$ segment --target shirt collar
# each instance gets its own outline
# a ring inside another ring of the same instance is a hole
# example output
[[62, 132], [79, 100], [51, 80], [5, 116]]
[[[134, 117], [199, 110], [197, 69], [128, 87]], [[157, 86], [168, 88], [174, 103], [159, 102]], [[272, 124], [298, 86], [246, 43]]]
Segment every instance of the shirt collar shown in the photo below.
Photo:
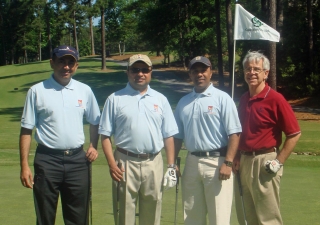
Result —
[[61, 89], [66, 88], [72, 90], [73, 90], [75, 86], [74, 85], [73, 79], [71, 78], [69, 83], [65, 86], [64, 86], [60, 84], [53, 78], [53, 73], [50, 78], [50, 81], [54, 89], [59, 90], [63, 90]]
[[211, 97], [213, 94], [215, 88], [213, 86], [211, 82], [210, 84], [205, 91], [204, 91], [200, 93], [195, 92], [195, 88], [193, 88], [192, 95], [194, 97], [202, 96], [202, 95], [204, 96]]
[[264, 88], [260, 93], [256, 95], [251, 98], [250, 99], [250, 94], [248, 91], [249, 99], [251, 100], [258, 99], [262, 99], [266, 98], [271, 89], [271, 87], [266, 83], [265, 82], [265, 86]]
[[[140, 95], [140, 91], [133, 89], [129, 82], [128, 82], [125, 88], [126, 90], [126, 92], [127, 90], [129, 94], [134, 96], [135, 95]], [[146, 93], [144, 95], [154, 96], [155, 95], [155, 91], [148, 85]]]

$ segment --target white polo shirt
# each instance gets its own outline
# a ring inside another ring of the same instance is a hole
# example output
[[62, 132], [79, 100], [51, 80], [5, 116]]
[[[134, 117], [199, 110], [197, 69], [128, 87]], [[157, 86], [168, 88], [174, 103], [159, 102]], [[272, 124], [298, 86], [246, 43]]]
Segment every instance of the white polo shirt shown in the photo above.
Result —
[[234, 133], [238, 133], [242, 131], [241, 125], [239, 120], [237, 110], [234, 102], [228, 94], [214, 87], [212, 84], [202, 93], [197, 93], [194, 91], [185, 96], [180, 100], [174, 113], [179, 130], [179, 133], [174, 136], [176, 138], [183, 139], [187, 150], [191, 152], [200, 151], [208, 151], [220, 148], [228, 145], [228, 136]]
[[164, 147], [163, 138], [168, 138], [179, 132], [169, 103], [166, 97], [160, 93], [152, 89], [148, 86], [147, 92], [141, 96], [139, 91], [133, 89], [128, 82], [126, 87], [110, 95], [106, 100], [99, 125], [99, 134], [111, 137], [110, 136], [114, 135], [114, 141], [117, 146], [126, 150], [137, 154], [146, 153], [157, 153]]
[[32, 129], [36, 126], [36, 131], [35, 138], [37, 142], [53, 149], [67, 149], [80, 147], [84, 142], [85, 138], [83, 130], [83, 117], [85, 116], [87, 122], [96, 126], [99, 122], [100, 116], [100, 110], [95, 97], [90, 87], [89, 86], [75, 80], [71, 79], [67, 86], [63, 86], [56, 82], [51, 75], [50, 78], [31, 87], [28, 92], [21, 121], [21, 127]]

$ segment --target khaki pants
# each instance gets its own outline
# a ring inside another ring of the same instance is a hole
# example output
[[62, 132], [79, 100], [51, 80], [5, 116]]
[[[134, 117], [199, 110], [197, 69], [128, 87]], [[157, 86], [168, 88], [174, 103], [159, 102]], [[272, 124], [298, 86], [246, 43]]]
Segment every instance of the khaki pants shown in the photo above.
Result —
[[184, 221], [186, 225], [207, 225], [206, 218], [208, 213], [209, 225], [229, 225], [230, 221], [231, 209], [233, 197], [233, 174], [231, 178], [225, 181], [219, 181], [219, 171], [221, 166], [225, 159], [225, 157], [200, 157], [194, 156], [189, 153], [186, 159], [186, 162], [182, 177], [182, 197], [184, 209]]
[[139, 225], [160, 225], [161, 214], [162, 196], [163, 168], [163, 162], [161, 153], [150, 159], [141, 159], [128, 156], [117, 151], [115, 151], [115, 158], [118, 162], [120, 161], [125, 169], [123, 180], [120, 183], [119, 218], [117, 218], [117, 182], [113, 181], [113, 203], [114, 208], [115, 222], [119, 219], [119, 225], [134, 225], [135, 223], [136, 206], [139, 199]]
[[[277, 174], [270, 174], [265, 171], [264, 163], [268, 160], [276, 159], [277, 153], [275, 152], [254, 156], [241, 155], [240, 166], [240, 175], [243, 192], [243, 198], [247, 221], [248, 225], [283, 225], [280, 210], [280, 198], [279, 194], [280, 184], [280, 179], [283, 173], [283, 167], [279, 170]], [[237, 181], [235, 181], [235, 192], [236, 208], [239, 224], [244, 225], [244, 220], [241, 199], [239, 193], [239, 187]]]

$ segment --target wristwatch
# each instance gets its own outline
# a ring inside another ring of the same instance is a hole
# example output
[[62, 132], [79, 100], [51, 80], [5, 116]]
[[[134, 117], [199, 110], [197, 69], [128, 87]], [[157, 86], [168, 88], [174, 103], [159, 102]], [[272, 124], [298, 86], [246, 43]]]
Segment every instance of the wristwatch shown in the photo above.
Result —
[[176, 164], [169, 164], [168, 163], [167, 168], [174, 168], [175, 169], [176, 168]]
[[225, 160], [224, 163], [227, 165], [225, 166], [232, 167], [233, 163], [233, 162]]

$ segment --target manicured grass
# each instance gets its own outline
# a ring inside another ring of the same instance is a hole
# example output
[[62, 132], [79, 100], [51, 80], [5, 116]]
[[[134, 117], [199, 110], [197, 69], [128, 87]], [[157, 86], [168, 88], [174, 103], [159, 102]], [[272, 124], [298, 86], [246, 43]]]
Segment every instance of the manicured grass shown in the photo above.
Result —
[[[0, 208], [0, 218], [1, 224], [12, 225], [19, 224], [24, 225], [35, 224], [35, 218], [32, 191], [23, 187], [20, 183], [19, 176], [19, 162], [18, 139], [20, 128], [20, 119], [27, 90], [32, 85], [48, 78], [52, 72], [48, 60], [38, 63], [32, 63], [24, 65], [16, 65], [0, 67], [0, 152], [0, 172], [1, 176], [0, 183], [1, 188], [0, 197], [1, 201]], [[286, 163], [281, 185], [281, 205], [284, 223], [292, 225], [309, 224], [318, 224], [319, 217], [317, 212], [320, 207], [320, 202], [317, 195], [320, 184], [319, 178], [320, 168], [320, 156], [304, 156], [292, 155]], [[100, 71], [101, 61], [90, 58], [82, 58], [75, 78], [91, 86], [97, 98], [99, 104], [102, 109], [105, 100], [111, 93], [124, 87], [128, 81], [124, 72], [125, 68], [111, 62], [107, 62], [107, 71]], [[93, 165], [93, 225], [113, 224], [111, 192], [111, 182], [106, 161], [100, 148], [99, 152], [100, 156]], [[302, 131], [302, 136], [295, 150], [301, 152], [319, 152], [320, 138], [319, 122], [299, 121]], [[166, 225], [173, 224], [174, 214], [175, 188], [164, 192], [162, 218], [161, 224]], [[175, 106], [182, 95], [153, 79], [151, 87], [158, 90], [167, 96], [172, 106]], [[183, 224], [180, 190], [178, 208], [178, 224]], [[56, 225], [63, 225], [60, 206], [59, 206]], [[32, 165], [34, 155], [35, 143], [33, 140], [30, 155], [30, 165]], [[231, 218], [231, 225], [237, 225], [234, 208]], [[181, 151], [182, 161], [181, 167], [183, 168], [186, 151]], [[88, 125], [85, 125], [86, 138], [88, 137]], [[88, 142], [87, 138], [86, 147]]]
[[[284, 221], [284, 224], [296, 225], [307, 224], [317, 224], [319, 217], [317, 213], [320, 205], [317, 195], [320, 183], [318, 178], [320, 171], [320, 157], [308, 156], [294, 156], [289, 158], [288, 164], [285, 168], [283, 177], [281, 182], [281, 208]], [[1, 213], [0, 218], [1, 224], [14, 225], [14, 224], [25, 225], [34, 224], [35, 218], [33, 203], [32, 190], [24, 188], [20, 183], [19, 176], [19, 168], [16, 154], [8, 153], [4, 156], [11, 159], [11, 165], [0, 166], [0, 172], [1, 176], [0, 183], [1, 188], [0, 197], [1, 201], [0, 208]], [[98, 161], [93, 164], [93, 186], [92, 190], [93, 196], [93, 224], [97, 225], [108, 224], [113, 224], [111, 189], [111, 181], [107, 164], [100, 149], [100, 156]], [[174, 218], [175, 194], [175, 187], [164, 192], [162, 216], [161, 225], [169, 225], [173, 224]], [[297, 166], [294, 162], [300, 158], [304, 161], [316, 161], [317, 165], [306, 167]], [[179, 190], [178, 213], [178, 224], [183, 224], [181, 201], [181, 190]], [[62, 218], [60, 205], [59, 205], [56, 225], [63, 225]], [[234, 208], [231, 217], [231, 225], [236, 225], [237, 221]], [[182, 156], [181, 167], [183, 170], [185, 159], [186, 151], [181, 151], [180, 155]]]

